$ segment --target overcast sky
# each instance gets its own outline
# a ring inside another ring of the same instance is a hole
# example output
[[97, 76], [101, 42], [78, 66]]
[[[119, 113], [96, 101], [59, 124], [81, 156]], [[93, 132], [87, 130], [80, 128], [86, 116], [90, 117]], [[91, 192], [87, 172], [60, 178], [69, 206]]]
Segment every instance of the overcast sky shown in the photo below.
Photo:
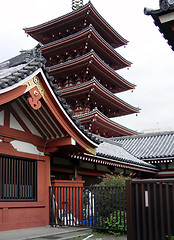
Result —
[[[130, 82], [138, 85], [133, 92], [127, 91], [116, 95], [134, 106], [142, 109], [138, 115], [132, 115], [114, 119], [119, 123], [134, 130], [140, 131], [144, 129], [153, 129], [157, 128], [166, 129], [174, 128], [174, 73], [173, 69], [174, 61], [174, 53], [169, 46], [158, 29], [154, 24], [152, 18], [144, 15], [143, 11], [144, 7], [158, 9], [158, 0], [107, 0], [90, 0], [98, 11], [116, 31], [129, 41], [128, 46], [116, 49], [122, 56], [133, 63], [130, 69], [123, 69], [117, 72]], [[20, 50], [33, 48], [38, 43], [30, 37], [24, 33], [23, 28], [34, 26], [65, 14], [71, 11], [71, 0], [32, 0], [28, 1], [18, 0], [13, 1], [7, 0], [1, 2], [0, 27], [1, 31], [0, 42], [0, 62], [4, 61], [18, 54]], [[89, 1], [84, 0], [84, 4]]]

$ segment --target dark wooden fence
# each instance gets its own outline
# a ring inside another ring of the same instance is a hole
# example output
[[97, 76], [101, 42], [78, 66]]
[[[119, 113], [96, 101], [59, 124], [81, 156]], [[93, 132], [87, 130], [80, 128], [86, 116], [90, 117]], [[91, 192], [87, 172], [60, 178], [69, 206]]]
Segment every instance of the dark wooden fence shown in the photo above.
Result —
[[88, 227], [96, 229], [108, 229], [116, 231], [126, 231], [126, 212], [125, 191], [125, 187], [95, 187], [50, 187], [50, 197], [49, 195], [50, 203], [50, 225], [55, 226], [55, 225], [64, 226], [77, 226]]
[[174, 233], [174, 179], [160, 180], [128, 180], [126, 184], [126, 190], [127, 212], [127, 216], [128, 230], [127, 232], [128, 236], [128, 240], [171, 240]]

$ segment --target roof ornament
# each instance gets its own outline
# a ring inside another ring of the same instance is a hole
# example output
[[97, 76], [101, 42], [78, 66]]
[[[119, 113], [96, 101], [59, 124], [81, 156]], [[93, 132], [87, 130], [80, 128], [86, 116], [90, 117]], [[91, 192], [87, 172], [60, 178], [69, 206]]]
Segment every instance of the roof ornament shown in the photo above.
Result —
[[159, 0], [159, 4], [160, 8], [164, 11], [167, 11], [173, 4], [174, 6], [174, 0]]
[[83, 0], [72, 0], [72, 9], [74, 10], [78, 10], [79, 8], [83, 6]]

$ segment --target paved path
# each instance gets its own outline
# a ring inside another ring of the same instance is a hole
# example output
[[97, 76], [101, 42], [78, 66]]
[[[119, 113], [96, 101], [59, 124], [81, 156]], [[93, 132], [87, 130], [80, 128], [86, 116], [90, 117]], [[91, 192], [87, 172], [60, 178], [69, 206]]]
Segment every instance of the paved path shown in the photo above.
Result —
[[81, 228], [77, 227], [67, 227], [53, 228], [49, 226], [45, 226], [43, 227], [31, 228], [14, 230], [8, 231], [1, 231], [0, 234], [0, 240], [63, 240], [67, 239], [76, 240], [127, 240], [127, 236], [117, 237], [111, 235], [101, 234], [94, 233], [92, 237], [92, 230], [90, 229]]

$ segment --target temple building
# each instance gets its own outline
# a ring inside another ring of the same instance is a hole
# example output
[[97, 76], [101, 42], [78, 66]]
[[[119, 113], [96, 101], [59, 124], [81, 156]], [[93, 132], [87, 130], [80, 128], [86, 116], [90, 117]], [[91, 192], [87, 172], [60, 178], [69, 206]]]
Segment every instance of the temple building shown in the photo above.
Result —
[[136, 134], [136, 132], [120, 125], [110, 119], [111, 118], [135, 113], [139, 113], [139, 109], [134, 107], [114, 95], [117, 93], [135, 88], [135, 86], [116, 73], [116, 70], [131, 66], [131, 64], [113, 49], [127, 44], [127, 41], [114, 30], [101, 16], [90, 2], [85, 5], [70, 13], [37, 26], [25, 29], [26, 33], [41, 43], [41, 51], [46, 60], [46, 65], [49, 69], [49, 75], [52, 76], [52, 84], [56, 84], [56, 91], [62, 95], [70, 106], [78, 120], [90, 132], [105, 137], [115, 137]]
[[113, 122], [110, 118], [127, 114], [137, 113], [139, 110], [118, 98], [113, 94], [136, 87], [118, 75], [115, 70], [130, 66], [129, 62], [122, 57], [113, 49], [127, 43], [99, 14], [90, 2], [68, 14], [35, 27], [25, 29], [26, 33], [39, 41], [38, 45], [30, 50], [22, 51], [19, 55], [4, 62], [0, 63], [0, 231], [14, 229], [49, 225], [49, 186], [59, 184], [71, 184], [71, 186], [80, 186], [94, 184], [106, 173], [118, 174], [122, 173], [126, 176], [132, 173], [141, 178], [157, 176], [159, 167], [132, 154], [123, 147], [122, 143], [116, 142], [114, 137], [123, 137], [137, 133]]

